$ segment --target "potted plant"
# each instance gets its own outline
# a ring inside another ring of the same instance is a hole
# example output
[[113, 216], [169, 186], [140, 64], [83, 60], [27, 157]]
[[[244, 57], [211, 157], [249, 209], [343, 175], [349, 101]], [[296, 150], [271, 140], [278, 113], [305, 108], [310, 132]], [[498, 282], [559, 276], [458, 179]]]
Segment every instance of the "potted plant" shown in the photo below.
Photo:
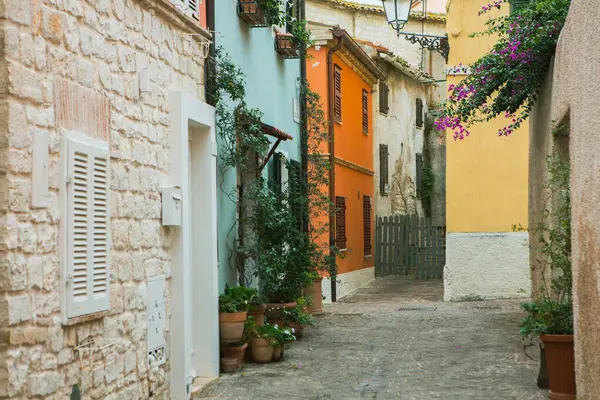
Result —
[[226, 286], [224, 293], [219, 296], [219, 319], [220, 337], [221, 343], [240, 343], [244, 330], [244, 326], [247, 316], [247, 312], [250, 302], [246, 296], [244, 291]]
[[272, 361], [282, 361], [284, 354], [285, 344], [296, 340], [296, 336], [293, 328], [282, 327], [275, 324], [275, 328], [277, 328], [277, 335], [276, 337], [277, 347], [274, 348], [274, 351]]
[[305, 298], [301, 298], [297, 300], [297, 307], [291, 310], [286, 310], [285, 315], [285, 321], [286, 325], [293, 329], [295, 336], [299, 338], [303, 337], [304, 330], [306, 326], [312, 326], [312, 315], [307, 312], [307, 302]]
[[[555, 157], [548, 160], [549, 182], [547, 189], [551, 196], [551, 206], [545, 211], [543, 221], [534, 230], [538, 235], [539, 245], [538, 250], [542, 258], [539, 263], [543, 268], [542, 275], [549, 278], [549, 286], [545, 280], [543, 289], [534, 301], [523, 304], [522, 307], [526, 314], [521, 324], [520, 333], [525, 336], [539, 336], [542, 343], [545, 356], [551, 399], [575, 399], [576, 391], [574, 353], [571, 250], [571, 216], [569, 178], [570, 164]], [[545, 270], [546, 266], [550, 267], [549, 271]]]
[[282, 25], [287, 15], [283, 11], [281, 7], [282, 0], [238, 0], [238, 16], [246, 22], [251, 27], [267, 27], [271, 25]]
[[267, 323], [262, 326], [254, 328], [253, 337], [251, 340], [251, 349], [253, 361], [259, 363], [267, 363], [272, 361], [274, 350], [279, 344], [277, 340], [278, 330], [278, 326], [268, 323]]

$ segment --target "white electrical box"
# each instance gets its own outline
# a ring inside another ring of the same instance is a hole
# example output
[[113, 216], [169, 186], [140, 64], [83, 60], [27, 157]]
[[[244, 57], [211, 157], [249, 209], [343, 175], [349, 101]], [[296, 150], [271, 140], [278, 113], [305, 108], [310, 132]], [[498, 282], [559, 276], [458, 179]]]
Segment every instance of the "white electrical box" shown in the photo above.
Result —
[[148, 300], [147, 342], [148, 354], [148, 362], [150, 366], [163, 364], [166, 358], [165, 347], [165, 339], [164, 334], [166, 318], [165, 301], [165, 276], [156, 276], [148, 278], [147, 286]]
[[165, 226], [181, 226], [182, 222], [182, 195], [181, 188], [177, 186], [162, 187], [162, 224]]

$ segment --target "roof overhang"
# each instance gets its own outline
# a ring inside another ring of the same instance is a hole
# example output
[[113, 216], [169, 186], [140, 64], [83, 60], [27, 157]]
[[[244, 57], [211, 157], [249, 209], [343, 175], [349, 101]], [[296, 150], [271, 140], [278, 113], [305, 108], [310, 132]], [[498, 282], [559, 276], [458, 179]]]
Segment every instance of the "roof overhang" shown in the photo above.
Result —
[[435, 85], [436, 81], [432, 78], [425, 75], [421, 72], [413, 68], [404, 61], [392, 55], [385, 53], [379, 52], [379, 58], [384, 61], [390, 65], [395, 69], [399, 71], [408, 77], [425, 85]]

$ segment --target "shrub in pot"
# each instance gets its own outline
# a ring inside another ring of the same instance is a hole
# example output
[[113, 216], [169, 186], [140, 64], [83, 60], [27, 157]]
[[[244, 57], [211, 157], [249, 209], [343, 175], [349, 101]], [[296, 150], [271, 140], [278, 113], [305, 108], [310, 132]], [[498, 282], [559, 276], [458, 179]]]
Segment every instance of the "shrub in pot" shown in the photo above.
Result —
[[303, 336], [304, 330], [306, 326], [312, 326], [312, 315], [307, 312], [307, 302], [305, 298], [299, 298], [297, 301], [297, 305], [295, 309], [285, 311], [285, 318], [286, 325], [293, 329], [295, 336], [299, 338]]
[[296, 336], [295, 336], [293, 328], [288, 328], [275, 325], [276, 328], [278, 328], [277, 338], [276, 339], [278, 346], [274, 348], [274, 352], [272, 360], [275, 361], [279, 361], [283, 359], [284, 354], [285, 344], [296, 340]]
[[[544, 281], [543, 290], [537, 294], [535, 301], [523, 304], [522, 308], [527, 313], [521, 324], [521, 334], [527, 336], [539, 336], [542, 343], [545, 356], [549, 387], [549, 398], [555, 400], [575, 400], [576, 392], [574, 352], [571, 249], [571, 211], [569, 178], [570, 166], [568, 161], [561, 160], [559, 154], [548, 159], [549, 182], [546, 188], [551, 196], [549, 200], [550, 206], [546, 209], [541, 222], [534, 230], [539, 240], [538, 253], [543, 258], [537, 263], [543, 267], [541, 276], [550, 277], [550, 286]], [[550, 270], [546, 271], [547, 266]]]
[[227, 286], [224, 293], [219, 296], [219, 317], [220, 339], [222, 343], [237, 343], [241, 341], [244, 331], [244, 326], [247, 316], [247, 312], [249, 305], [249, 301], [245, 294], [245, 292], [236, 288], [230, 288]]

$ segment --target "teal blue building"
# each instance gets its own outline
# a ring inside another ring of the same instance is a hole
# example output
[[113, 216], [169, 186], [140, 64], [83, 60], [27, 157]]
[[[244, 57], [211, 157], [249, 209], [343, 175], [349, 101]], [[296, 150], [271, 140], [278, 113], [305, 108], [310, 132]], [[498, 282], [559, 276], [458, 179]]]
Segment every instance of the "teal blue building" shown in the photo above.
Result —
[[[276, 151], [293, 160], [300, 161], [300, 107], [299, 96], [301, 72], [301, 61], [297, 59], [286, 59], [275, 49], [276, 32], [281, 32], [286, 29], [274, 26], [252, 27], [238, 13], [241, 2], [257, 4], [251, 0], [208, 0], [209, 25], [214, 31], [215, 46], [224, 48], [234, 63], [246, 72], [246, 90], [248, 107], [260, 109], [263, 114], [262, 122], [292, 137], [292, 139], [281, 142]], [[223, 290], [226, 283], [231, 285], [237, 283], [237, 276], [234, 258], [231, 254], [236, 231], [232, 227], [236, 222], [237, 204], [218, 187], [218, 232], [219, 288]], [[224, 177], [217, 167], [217, 182], [227, 189], [236, 186], [237, 176], [236, 171], [230, 169]], [[278, 161], [279, 157], [273, 157], [264, 172], [273, 168], [273, 158]], [[277, 139], [271, 136], [270, 140], [274, 143]]]

